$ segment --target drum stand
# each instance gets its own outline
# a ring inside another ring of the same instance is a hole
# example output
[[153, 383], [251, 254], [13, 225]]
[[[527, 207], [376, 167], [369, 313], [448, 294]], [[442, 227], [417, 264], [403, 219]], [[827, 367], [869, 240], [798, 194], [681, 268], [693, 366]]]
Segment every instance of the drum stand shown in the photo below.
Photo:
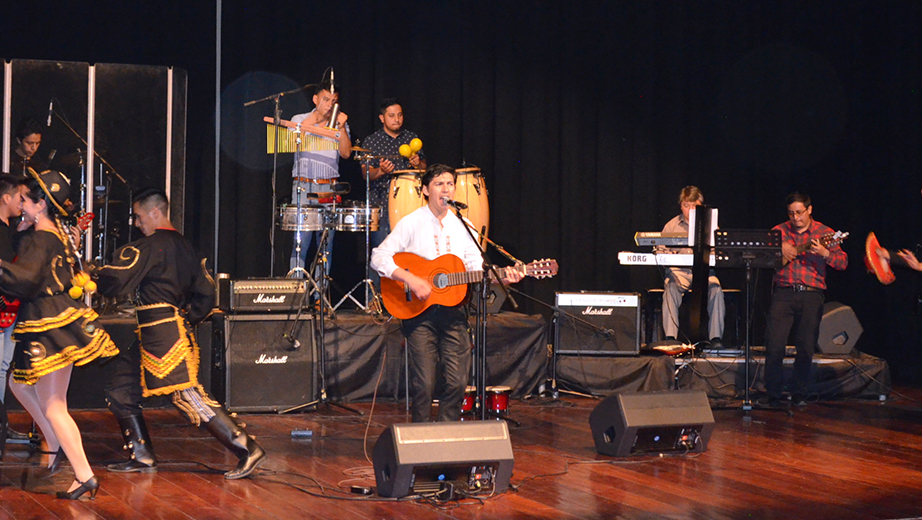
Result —
[[[287, 273], [286, 278], [293, 278], [302, 276], [308, 281], [310, 288], [304, 298], [309, 302], [310, 296], [317, 292], [321, 303], [322, 308], [324, 302], [329, 309], [330, 305], [326, 294], [311, 273], [302, 266], [302, 233], [314, 231], [303, 231], [304, 226], [302, 208], [302, 197], [301, 193], [304, 189], [299, 186], [297, 189], [297, 204], [296, 209], [297, 213], [295, 241], [295, 251], [297, 255], [296, 266]], [[325, 268], [325, 248], [328, 230], [325, 226], [322, 235], [318, 245], [318, 249], [311, 267], [311, 272], [316, 272], [317, 259], [322, 257], [324, 259], [321, 263], [324, 269], [319, 276], [322, 280], [326, 275]]]
[[[369, 272], [370, 268], [370, 234], [371, 230], [370, 183], [370, 161], [371, 157], [366, 153], [362, 159], [364, 161], [366, 186], [365, 201], [366, 222], [365, 231], [365, 278], [359, 282], [343, 296], [341, 300], [332, 308], [334, 312], [348, 299], [355, 303], [357, 307], [364, 311], [367, 314], [372, 314], [376, 318], [382, 318], [382, 304], [381, 299], [374, 286], [374, 282], [370, 278]], [[365, 304], [360, 303], [352, 294], [361, 286], [365, 286]], [[387, 218], [387, 215], [379, 216], [379, 218]]]

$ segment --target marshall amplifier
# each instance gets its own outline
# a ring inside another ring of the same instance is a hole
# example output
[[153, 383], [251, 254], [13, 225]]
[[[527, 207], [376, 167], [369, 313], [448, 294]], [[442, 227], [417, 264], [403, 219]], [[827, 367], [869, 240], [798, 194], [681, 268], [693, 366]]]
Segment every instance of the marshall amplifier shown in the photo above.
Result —
[[259, 412], [284, 410], [315, 401], [317, 392], [315, 387], [316, 359], [313, 338], [313, 319], [309, 316], [302, 316], [299, 320], [289, 319], [284, 315], [234, 315], [217, 314], [213, 319], [212, 362], [212, 387], [214, 397], [223, 401], [230, 412]]
[[226, 312], [297, 312], [300, 306], [307, 303], [306, 299], [308, 284], [307, 280], [283, 278], [266, 278], [268, 279], [230, 280], [219, 280], [219, 308]]
[[581, 293], [556, 293], [556, 303], [559, 310], [556, 317], [556, 327], [555, 344], [557, 354], [603, 355], [635, 355], [639, 353], [640, 343], [640, 295], [636, 293], [602, 293], [579, 292]]

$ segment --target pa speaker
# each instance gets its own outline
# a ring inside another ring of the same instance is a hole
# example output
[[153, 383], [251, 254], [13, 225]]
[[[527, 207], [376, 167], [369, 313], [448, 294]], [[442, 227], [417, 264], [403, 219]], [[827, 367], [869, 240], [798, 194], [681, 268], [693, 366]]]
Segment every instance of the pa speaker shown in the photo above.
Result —
[[863, 332], [863, 328], [859, 322], [852, 308], [839, 302], [829, 302], [824, 305], [823, 316], [820, 326], [817, 348], [822, 354], [841, 355], [846, 355], [850, 353]]
[[214, 328], [213, 355], [213, 381], [214, 395], [219, 398], [223, 397], [226, 408], [231, 411], [251, 412], [276, 411], [296, 407], [316, 400], [315, 377], [315, 348], [312, 339], [312, 321], [309, 316], [295, 320], [293, 315], [224, 315], [216, 319]]
[[601, 455], [624, 456], [646, 454], [700, 452], [705, 451], [714, 426], [714, 420], [705, 391], [663, 391], [614, 394], [602, 401], [590, 414], [589, 422], [596, 448]]
[[557, 315], [556, 340], [557, 354], [634, 355], [639, 353], [640, 341], [640, 295], [636, 293], [556, 293], [556, 303], [561, 312]]
[[508, 488], [514, 462], [508, 428], [504, 420], [463, 422], [396, 424], [387, 428], [377, 440], [373, 452], [373, 463], [378, 494], [387, 497], [402, 497], [410, 495], [437, 493], [448, 485], [461, 487], [467, 493], [501, 493]]

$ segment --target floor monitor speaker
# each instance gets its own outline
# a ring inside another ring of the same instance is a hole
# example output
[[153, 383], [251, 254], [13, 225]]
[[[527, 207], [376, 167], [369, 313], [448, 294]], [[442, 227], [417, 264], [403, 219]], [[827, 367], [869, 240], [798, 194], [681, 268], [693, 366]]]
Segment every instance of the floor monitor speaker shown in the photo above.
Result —
[[458, 422], [396, 424], [388, 427], [377, 439], [373, 452], [373, 463], [378, 494], [387, 497], [402, 497], [410, 495], [429, 495], [444, 492], [447, 486], [460, 487], [464, 493], [499, 494], [508, 488], [514, 463], [508, 427], [504, 421]]
[[822, 354], [837, 355], [849, 355], [863, 332], [863, 328], [859, 322], [852, 308], [839, 302], [829, 302], [824, 305], [823, 316], [820, 326], [817, 348]]
[[705, 451], [714, 426], [714, 418], [705, 392], [696, 390], [624, 393], [614, 394], [599, 403], [590, 415], [589, 422], [596, 448], [601, 455], [622, 456], [647, 454], [701, 452]]

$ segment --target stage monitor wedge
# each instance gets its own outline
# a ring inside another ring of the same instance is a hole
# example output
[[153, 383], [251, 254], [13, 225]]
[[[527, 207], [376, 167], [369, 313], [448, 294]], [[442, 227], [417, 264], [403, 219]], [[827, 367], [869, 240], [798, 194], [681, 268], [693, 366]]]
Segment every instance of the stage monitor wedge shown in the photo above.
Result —
[[817, 350], [826, 355], [849, 355], [855, 347], [858, 340], [863, 332], [863, 328], [852, 308], [839, 302], [828, 302], [824, 306], [817, 344]]
[[596, 449], [600, 454], [614, 456], [649, 455], [664, 453], [699, 453], [705, 451], [714, 426], [714, 418], [705, 392], [693, 390], [667, 391], [624, 393], [614, 394], [603, 400], [590, 414], [589, 423]]
[[397, 498], [411, 495], [431, 495], [439, 492], [446, 486], [461, 487], [465, 493], [500, 494], [508, 488], [514, 463], [508, 427], [504, 421], [460, 422], [395, 424], [387, 428], [377, 439], [373, 452], [373, 462], [378, 495]]

